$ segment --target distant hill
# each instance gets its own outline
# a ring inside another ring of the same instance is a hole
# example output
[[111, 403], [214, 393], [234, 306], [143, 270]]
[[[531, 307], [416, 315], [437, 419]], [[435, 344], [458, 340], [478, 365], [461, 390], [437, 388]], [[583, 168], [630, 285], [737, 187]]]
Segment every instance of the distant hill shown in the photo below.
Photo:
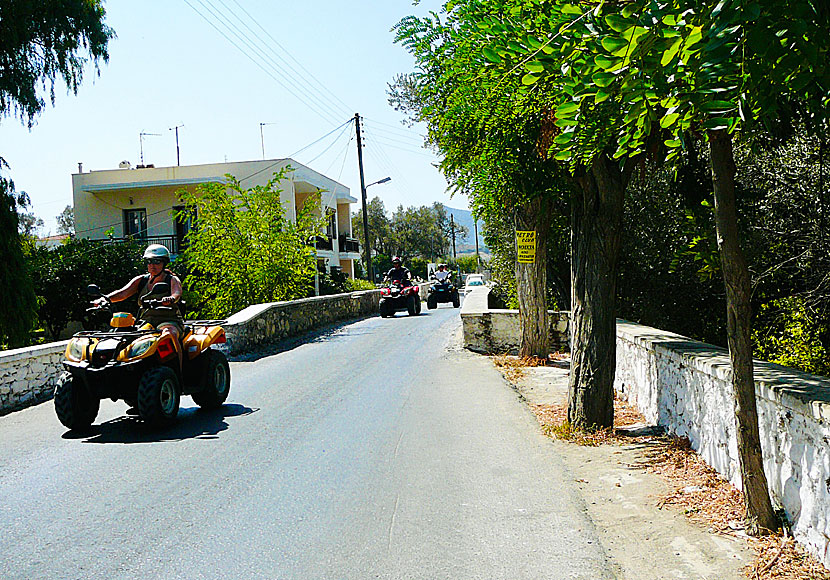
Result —
[[[466, 227], [469, 233], [465, 238], [456, 237], [456, 249], [458, 253], [475, 253], [474, 221], [471, 212], [467, 210], [452, 208], [445, 205], [444, 208], [449, 215], [452, 215], [455, 222]], [[484, 253], [489, 254], [489, 250], [484, 243], [481, 230], [482, 223], [479, 221], [479, 232], [478, 240], [480, 253]]]

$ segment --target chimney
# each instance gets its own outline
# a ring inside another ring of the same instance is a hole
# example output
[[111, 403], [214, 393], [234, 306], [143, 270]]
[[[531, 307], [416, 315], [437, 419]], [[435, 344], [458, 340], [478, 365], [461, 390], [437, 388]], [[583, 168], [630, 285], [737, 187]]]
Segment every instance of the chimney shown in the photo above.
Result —
[[82, 162], [78, 162], [78, 173], [81, 174], [83, 173], [83, 166]]

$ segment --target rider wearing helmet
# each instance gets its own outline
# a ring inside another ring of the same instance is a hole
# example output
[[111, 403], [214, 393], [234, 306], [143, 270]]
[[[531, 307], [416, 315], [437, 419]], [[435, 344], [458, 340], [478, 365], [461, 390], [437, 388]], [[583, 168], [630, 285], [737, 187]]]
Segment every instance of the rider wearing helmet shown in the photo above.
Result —
[[395, 256], [392, 258], [393, 268], [388, 271], [385, 276], [385, 280], [393, 282], [400, 282], [402, 286], [407, 286], [411, 285], [411, 274], [409, 270], [402, 266], [402, 261], [399, 256]]
[[[105, 296], [112, 302], [124, 301], [134, 295], [138, 294], [139, 313], [138, 318], [153, 325], [164, 334], [171, 334], [177, 341], [183, 328], [183, 321], [178, 308], [151, 308], [144, 300], [158, 282], [166, 282], [169, 286], [169, 294], [159, 298], [158, 294], [154, 295], [153, 299], [159, 299], [165, 305], [173, 306], [180, 301], [182, 294], [182, 287], [180, 279], [165, 267], [170, 263], [170, 254], [166, 247], [160, 244], [151, 244], [145, 250], [143, 256], [147, 269], [147, 274], [136, 276], [124, 287]], [[106, 303], [105, 298], [99, 298], [96, 303], [102, 305]]]
[[437, 270], [433, 273], [433, 277], [440, 283], [446, 282], [451, 276], [452, 272], [448, 270], [447, 264], [443, 263], [438, 265]]

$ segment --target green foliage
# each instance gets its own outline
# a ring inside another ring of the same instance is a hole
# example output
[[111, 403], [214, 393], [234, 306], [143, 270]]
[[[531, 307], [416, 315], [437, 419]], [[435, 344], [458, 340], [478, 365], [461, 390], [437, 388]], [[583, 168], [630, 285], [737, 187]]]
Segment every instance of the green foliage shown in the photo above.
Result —
[[341, 271], [337, 270], [328, 273], [320, 273], [318, 281], [320, 295], [331, 295], [345, 293], [351, 291], [351, 287], [348, 281], [349, 279], [347, 275]]
[[[179, 194], [185, 206], [197, 209], [197, 225], [188, 235], [188, 244], [182, 256], [190, 274], [184, 282], [188, 301], [201, 316], [223, 317], [253, 304], [301, 298], [313, 291], [315, 261], [314, 250], [305, 242], [318, 233], [322, 223], [315, 213], [312, 202], [299, 209], [296, 224], [288, 220], [280, 200], [279, 182], [291, 168], [275, 173], [267, 185], [244, 189], [233, 176], [227, 175], [227, 184], [204, 184], [194, 192], [182, 190]], [[185, 219], [189, 213], [185, 210], [178, 219]]]
[[[376, 253], [389, 256], [400, 255], [406, 260], [417, 256], [434, 261], [437, 257], [448, 254], [451, 249], [451, 227], [450, 218], [442, 204], [436, 202], [432, 206], [408, 207], [399, 206], [390, 218], [386, 214], [382, 201], [377, 197], [369, 202], [368, 211], [370, 238], [370, 243]], [[352, 220], [353, 230], [360, 241], [364, 241], [362, 210], [354, 215]], [[467, 236], [467, 228], [456, 224], [455, 229], [456, 238]], [[376, 272], [382, 269], [376, 266]], [[374, 263], [378, 258], [372, 258]]]
[[57, 227], [57, 234], [74, 234], [75, 230], [74, 209], [71, 205], [67, 205], [61, 213], [56, 217]]
[[763, 304], [757, 316], [759, 321], [752, 335], [757, 357], [766, 360], [786, 366], [796, 368], [809, 373], [830, 376], [830, 361], [825, 344], [830, 337], [830, 324], [826, 321], [820, 321], [814, 312], [809, 309], [801, 297], [791, 296]]
[[452, 269], [460, 273], [473, 273], [477, 271], [478, 267], [478, 258], [473, 254], [472, 256], [466, 256], [458, 257]]
[[[23, 250], [18, 232], [18, 217], [12, 183], [0, 177], [0, 253], [3, 257], [4, 263], [3, 268], [4, 274], [0, 280], [0, 343], [15, 347], [24, 345], [34, 322], [36, 303], [35, 293], [25, 265]], [[0, 170], [3, 166], [2, 158], [0, 159]]]
[[[106, 243], [81, 239], [72, 239], [58, 248], [35, 247], [27, 259], [27, 267], [33, 281], [38, 304], [37, 313], [39, 322], [55, 341], [70, 321], [84, 321], [90, 298], [86, 292], [87, 285], [97, 283], [105, 293], [120, 288], [135, 276], [144, 273], [142, 257], [144, 247], [137, 243]], [[121, 305], [125, 310], [135, 312], [135, 306], [131, 301]]]
[[351, 278], [347, 280], [347, 285], [348, 291], [355, 291], [370, 290], [375, 289], [375, 285], [367, 280], [358, 278]]
[[39, 94], [39, 88], [48, 89], [49, 99], [54, 103], [56, 78], [61, 77], [71, 93], [77, 93], [87, 60], [81, 53], [86, 53], [97, 68], [99, 62], [108, 60], [107, 44], [115, 36], [114, 31], [104, 24], [105, 12], [102, 0], [64, 0], [60, 2], [44, 2], [28, 0], [0, 2], [0, 19], [3, 41], [0, 46], [0, 117], [13, 114], [26, 122], [30, 128], [35, 118], [45, 106], [45, 98]]

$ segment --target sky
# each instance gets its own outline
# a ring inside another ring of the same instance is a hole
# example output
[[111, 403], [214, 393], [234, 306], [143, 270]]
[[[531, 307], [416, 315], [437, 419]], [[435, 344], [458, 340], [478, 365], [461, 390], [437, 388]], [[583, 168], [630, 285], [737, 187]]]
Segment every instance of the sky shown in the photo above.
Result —
[[174, 127], [178, 126], [181, 165], [263, 159], [291, 158], [348, 186], [360, 206], [360, 185], [353, 123], [342, 124], [360, 113], [364, 140], [364, 169], [366, 184], [391, 176], [390, 182], [371, 186], [367, 191], [369, 199], [379, 196], [390, 213], [398, 207], [429, 205], [437, 201], [454, 208], [468, 209], [467, 198], [447, 194], [447, 183], [435, 167], [436, 155], [423, 148], [423, 126], [403, 126], [404, 117], [387, 103], [387, 86], [397, 74], [413, 71], [413, 59], [403, 48], [394, 44], [391, 29], [404, 15], [421, 15], [440, 8], [440, 0], [425, 0], [415, 5], [409, 0], [283, 2], [270, 0], [148, 0], [141, 2], [105, 2], [106, 22], [118, 34], [109, 47], [110, 60], [100, 66], [100, 77], [90, 65], [77, 95], [67, 94], [65, 85], [56, 83], [54, 107], [49, 104], [30, 131], [17, 118], [0, 118], [0, 154], [7, 162], [17, 190], [29, 193], [35, 214], [46, 222], [40, 234], [56, 233], [56, 217], [72, 200], [71, 176], [82, 162], [84, 171], [114, 169], [124, 160], [136, 165], [142, 162], [160, 167], [177, 165]]

